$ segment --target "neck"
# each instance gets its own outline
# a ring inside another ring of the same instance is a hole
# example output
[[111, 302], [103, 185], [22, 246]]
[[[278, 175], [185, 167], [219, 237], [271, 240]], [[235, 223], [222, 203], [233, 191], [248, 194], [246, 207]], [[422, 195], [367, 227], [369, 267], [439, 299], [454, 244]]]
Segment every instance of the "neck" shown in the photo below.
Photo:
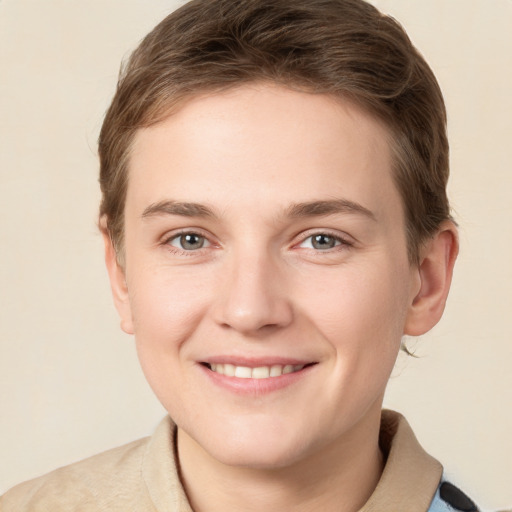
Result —
[[243, 510], [248, 512], [264, 510], [293, 510], [299, 512], [319, 511], [330, 512], [356, 512], [364, 505], [376, 487], [383, 469], [383, 457], [378, 444], [380, 417], [380, 411], [371, 418], [366, 417], [343, 437], [315, 452], [310, 456], [285, 467], [258, 469], [226, 465], [213, 458], [183, 431], [178, 430], [178, 449], [182, 482], [194, 512], [218, 512], [228, 510]]

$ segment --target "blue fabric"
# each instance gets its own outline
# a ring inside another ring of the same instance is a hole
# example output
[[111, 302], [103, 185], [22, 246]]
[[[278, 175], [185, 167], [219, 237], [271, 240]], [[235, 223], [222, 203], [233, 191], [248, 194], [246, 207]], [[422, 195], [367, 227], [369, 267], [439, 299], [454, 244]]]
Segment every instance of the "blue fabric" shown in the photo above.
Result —
[[440, 485], [437, 489], [436, 493], [430, 506], [428, 510], [428, 512], [452, 512], [456, 509], [454, 509], [443, 500], [441, 499], [440, 494]]
[[[460, 512], [461, 509], [457, 508], [446, 501], [441, 497], [441, 486], [448, 481], [442, 479], [437, 489], [434, 497], [427, 512]], [[459, 493], [463, 503], [463, 510], [470, 510], [477, 512], [478, 508], [461, 490], [455, 487], [449, 483], [446, 484], [458, 493]], [[460, 497], [458, 501], [460, 502]]]

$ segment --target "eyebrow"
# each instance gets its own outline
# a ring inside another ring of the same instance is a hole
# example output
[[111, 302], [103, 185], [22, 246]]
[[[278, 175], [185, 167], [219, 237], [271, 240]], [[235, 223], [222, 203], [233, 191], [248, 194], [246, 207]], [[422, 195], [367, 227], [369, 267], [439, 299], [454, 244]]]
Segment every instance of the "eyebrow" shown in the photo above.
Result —
[[285, 215], [291, 218], [313, 217], [318, 216], [323, 216], [341, 213], [346, 214], [360, 214], [372, 220], [377, 220], [375, 215], [372, 211], [358, 203], [344, 199], [335, 199], [333, 200], [324, 200], [300, 203], [294, 204], [287, 208]]
[[[291, 205], [284, 210], [284, 218], [295, 218], [316, 217], [342, 213], [345, 214], [357, 214], [362, 215], [372, 220], [376, 220], [375, 214], [370, 210], [358, 203], [344, 199], [335, 199], [331, 200], [324, 200], [296, 203]], [[210, 218], [218, 218], [213, 209], [201, 203], [187, 202], [183, 202], [171, 200], [163, 200], [148, 206], [142, 213], [142, 218], [166, 215], [173, 215], [187, 217]]]
[[191, 202], [182, 202], [171, 200], [164, 200], [150, 205], [142, 212], [142, 218], [165, 215], [174, 215], [188, 217], [209, 217], [213, 218], [217, 217], [212, 209], [203, 204]]

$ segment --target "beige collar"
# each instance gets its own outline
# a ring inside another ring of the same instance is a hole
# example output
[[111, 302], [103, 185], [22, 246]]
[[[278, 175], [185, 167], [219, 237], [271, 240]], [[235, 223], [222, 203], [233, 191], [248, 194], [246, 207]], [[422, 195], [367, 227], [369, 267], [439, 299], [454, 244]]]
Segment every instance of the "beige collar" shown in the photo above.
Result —
[[443, 468], [438, 461], [426, 453], [417, 440], [409, 424], [401, 414], [385, 409], [382, 414], [380, 437], [380, 445], [383, 452], [387, 457], [385, 467], [378, 484], [371, 497], [359, 512], [427, 512], [441, 479]]
[[[427, 512], [442, 475], [442, 467], [440, 463], [425, 452], [418, 442], [411, 428], [403, 416], [393, 411], [383, 410], [380, 437], [381, 448], [387, 458], [383, 473], [375, 490], [367, 502], [359, 512]], [[148, 492], [158, 512], [193, 512], [187, 499], [179, 478], [175, 443], [176, 435], [176, 427], [168, 416], [159, 425], [149, 442], [144, 458], [142, 472]]]

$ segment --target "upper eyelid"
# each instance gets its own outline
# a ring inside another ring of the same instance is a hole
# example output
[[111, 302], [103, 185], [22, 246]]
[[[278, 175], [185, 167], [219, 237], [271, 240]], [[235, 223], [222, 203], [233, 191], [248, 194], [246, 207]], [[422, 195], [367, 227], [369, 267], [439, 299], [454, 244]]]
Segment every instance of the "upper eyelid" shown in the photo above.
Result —
[[202, 234], [197, 232], [190, 231], [188, 232], [179, 233], [171, 235], [167, 240], [169, 240], [168, 241], [177, 239], [187, 235], [195, 235], [206, 240], [209, 243], [211, 243], [208, 237]]
[[326, 235], [334, 238], [342, 242], [347, 244], [351, 243], [355, 243], [355, 239], [350, 235], [346, 233], [340, 233], [339, 231], [326, 228], [322, 229], [323, 228], [318, 229], [315, 228], [303, 231], [295, 236], [293, 244], [300, 243], [314, 236], [319, 235]]
[[180, 229], [169, 231], [165, 233], [159, 238], [162, 243], [168, 243], [169, 241], [184, 235], [191, 234], [195, 234], [205, 238], [212, 244], [212, 236], [207, 233], [203, 230], [199, 228], [184, 228]]
[[[352, 236], [346, 233], [340, 233], [339, 231], [327, 228], [311, 228], [300, 232], [293, 236], [291, 242], [291, 246], [295, 246], [314, 236], [323, 234], [332, 237], [346, 245], [353, 245], [356, 241]], [[201, 228], [193, 227], [188, 227], [169, 231], [160, 237], [160, 243], [167, 244], [172, 240], [187, 234], [195, 234], [203, 237], [208, 241], [211, 246], [222, 246], [222, 244], [217, 241], [215, 236], [209, 232]]]
[[[327, 253], [334, 250], [344, 248], [352, 247], [355, 243], [340, 236], [336, 236], [325, 233], [318, 233], [318, 235], [323, 234], [331, 237], [335, 239], [336, 243], [333, 247], [320, 250], [314, 248], [313, 250], [316, 252], [320, 252]], [[314, 234], [309, 236], [308, 236], [303, 239], [296, 244], [294, 244], [294, 247], [300, 246], [313, 237], [317, 235]], [[310, 250], [312, 249], [306, 246], [305, 250]]]
[[[158, 245], [164, 248], [175, 255], [193, 257], [204, 253], [204, 251], [215, 247], [215, 245], [209, 237], [202, 234], [199, 230], [181, 229], [183, 230], [176, 231], [163, 236]], [[172, 242], [184, 235], [188, 234], [195, 234], [205, 239], [208, 245], [195, 249], [187, 249], [178, 247], [173, 245]]]

